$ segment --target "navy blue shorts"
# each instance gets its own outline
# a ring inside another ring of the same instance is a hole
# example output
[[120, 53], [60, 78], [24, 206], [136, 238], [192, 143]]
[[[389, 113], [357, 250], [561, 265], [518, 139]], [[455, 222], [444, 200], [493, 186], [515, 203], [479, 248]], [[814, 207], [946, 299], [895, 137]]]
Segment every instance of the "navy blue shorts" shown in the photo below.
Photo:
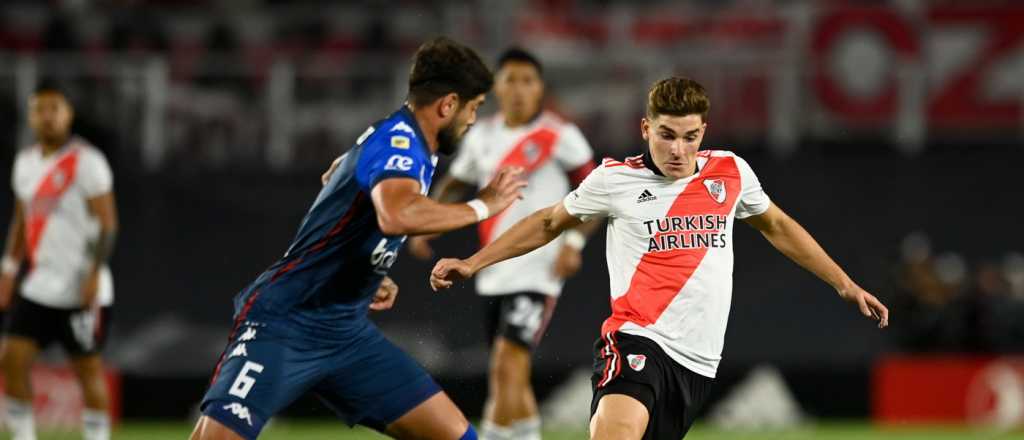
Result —
[[313, 392], [342, 419], [350, 425], [360, 424], [382, 431], [388, 425], [442, 390], [418, 363], [391, 343], [372, 324], [348, 341], [335, 343], [281, 337], [274, 333], [274, 325], [247, 322], [234, 332], [201, 405], [202, 412], [247, 439], [255, 439], [269, 419], [307, 391]]

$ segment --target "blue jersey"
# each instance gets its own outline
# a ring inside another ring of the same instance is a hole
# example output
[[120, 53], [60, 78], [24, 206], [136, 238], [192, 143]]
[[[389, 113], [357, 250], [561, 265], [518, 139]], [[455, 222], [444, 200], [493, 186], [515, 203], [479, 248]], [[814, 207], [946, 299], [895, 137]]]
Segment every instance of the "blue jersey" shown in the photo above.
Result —
[[438, 158], [431, 153], [411, 111], [404, 107], [368, 128], [345, 155], [330, 180], [321, 190], [303, 220], [285, 255], [242, 291], [235, 299], [236, 319], [267, 322], [283, 322], [306, 335], [344, 338], [346, 333], [367, 327], [368, 306], [385, 275], [393, 264], [407, 237], [382, 234], [369, 192], [376, 184], [387, 178], [406, 178], [418, 180], [422, 194], [427, 194]]

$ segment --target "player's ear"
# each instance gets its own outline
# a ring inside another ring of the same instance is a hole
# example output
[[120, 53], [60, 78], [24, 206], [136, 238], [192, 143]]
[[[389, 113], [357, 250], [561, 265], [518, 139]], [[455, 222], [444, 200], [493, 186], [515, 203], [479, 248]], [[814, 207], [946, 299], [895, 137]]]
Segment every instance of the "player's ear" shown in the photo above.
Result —
[[457, 94], [453, 92], [446, 95], [440, 99], [440, 104], [438, 109], [439, 115], [442, 119], [447, 119], [456, 113], [458, 109], [459, 98]]
[[649, 131], [650, 124], [649, 120], [645, 117], [644, 116], [641, 120], [641, 124], [640, 125], [642, 137], [645, 141], [649, 140], [648, 129]]

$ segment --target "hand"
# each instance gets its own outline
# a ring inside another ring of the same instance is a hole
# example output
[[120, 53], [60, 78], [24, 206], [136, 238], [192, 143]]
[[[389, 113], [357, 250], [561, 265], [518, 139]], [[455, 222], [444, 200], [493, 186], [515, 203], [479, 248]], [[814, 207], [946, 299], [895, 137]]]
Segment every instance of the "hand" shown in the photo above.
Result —
[[14, 291], [15, 278], [14, 274], [5, 274], [0, 276], [0, 310], [6, 310], [9, 306], [13, 297]]
[[582, 262], [581, 252], [573, 247], [563, 245], [553, 267], [553, 272], [555, 276], [563, 280], [572, 276], [580, 269]]
[[89, 275], [85, 279], [81, 287], [82, 308], [90, 308], [94, 306], [97, 300], [100, 274], [100, 270], [95, 269], [90, 271]]
[[384, 277], [381, 284], [376, 293], [369, 307], [372, 311], [382, 311], [391, 309], [396, 301], [398, 292], [398, 286], [393, 280], [388, 277]]
[[411, 254], [416, 258], [422, 260], [430, 260], [434, 254], [433, 250], [430, 244], [430, 240], [437, 238], [438, 234], [415, 236], [410, 238], [408, 244], [408, 248]]
[[439, 261], [435, 266], [431, 273], [430, 280], [431, 287], [435, 291], [448, 288], [452, 286], [454, 281], [458, 281], [470, 278], [474, 273], [471, 266], [464, 260], [446, 258]]
[[332, 175], [337, 168], [340, 164], [342, 157], [337, 157], [331, 164], [327, 170], [323, 173], [321, 177], [322, 185], [326, 185], [329, 181]]
[[878, 328], [884, 328], [888, 326], [889, 311], [875, 296], [869, 293], [856, 284], [852, 284], [850, 287], [838, 290], [840, 297], [849, 302], [856, 303], [861, 313], [866, 317], [879, 321]]
[[527, 182], [521, 178], [524, 172], [523, 167], [508, 167], [500, 169], [492, 181], [478, 193], [477, 197], [487, 205], [490, 215], [493, 216], [507, 208], [515, 201], [523, 198], [521, 190], [527, 186]]

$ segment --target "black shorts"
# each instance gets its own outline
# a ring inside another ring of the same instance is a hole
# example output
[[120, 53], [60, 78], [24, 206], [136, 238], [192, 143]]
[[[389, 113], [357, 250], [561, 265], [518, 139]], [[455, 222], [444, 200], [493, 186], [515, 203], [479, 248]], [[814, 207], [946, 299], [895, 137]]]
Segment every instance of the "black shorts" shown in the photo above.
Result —
[[538, 345], [547, 327], [557, 302], [556, 297], [534, 292], [520, 292], [516, 293], [487, 297], [487, 306], [485, 320], [486, 330], [491, 342], [497, 337], [502, 337], [527, 349], [531, 350]]
[[593, 395], [591, 415], [595, 414], [601, 397], [610, 394], [621, 394], [633, 397], [645, 405], [649, 414], [649, 420], [643, 440], [682, 439], [691, 427], [708, 396], [713, 380], [688, 370], [668, 357], [658, 345], [647, 338], [615, 332], [598, 339], [594, 347], [594, 373], [592, 377]]
[[44, 350], [50, 343], [57, 342], [73, 357], [85, 356], [99, 353], [104, 348], [111, 320], [111, 307], [103, 307], [93, 310], [53, 308], [39, 304], [16, 294], [13, 299], [12, 304], [5, 317], [4, 334], [22, 337], [35, 341]]

